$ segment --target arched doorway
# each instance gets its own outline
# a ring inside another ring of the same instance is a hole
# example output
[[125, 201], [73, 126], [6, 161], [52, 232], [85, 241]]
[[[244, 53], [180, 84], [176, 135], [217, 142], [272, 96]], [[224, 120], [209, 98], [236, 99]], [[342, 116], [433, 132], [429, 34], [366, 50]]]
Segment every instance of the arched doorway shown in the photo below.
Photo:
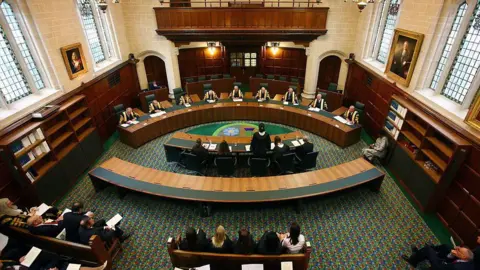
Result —
[[318, 78], [317, 83], [317, 87], [321, 89], [327, 89], [329, 84], [332, 83], [338, 84], [341, 65], [341, 60], [338, 56], [330, 55], [321, 60], [319, 66]]
[[164, 86], [168, 87], [168, 83], [165, 64], [163, 60], [161, 58], [152, 55], [150, 56], [145, 57], [144, 61], [145, 69], [146, 74], [148, 83], [155, 81], [157, 82], [157, 85]]

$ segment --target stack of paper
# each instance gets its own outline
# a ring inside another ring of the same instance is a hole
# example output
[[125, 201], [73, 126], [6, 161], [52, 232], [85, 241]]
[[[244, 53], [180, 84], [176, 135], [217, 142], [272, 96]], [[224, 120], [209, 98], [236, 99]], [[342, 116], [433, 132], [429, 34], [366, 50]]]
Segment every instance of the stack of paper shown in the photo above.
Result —
[[250, 145], [245, 145], [245, 147], [246, 151], [250, 151]]
[[263, 264], [243, 264], [242, 266], [242, 270], [263, 270], [264, 268]]
[[275, 144], [273, 143], [271, 143], [271, 150], [273, 150], [275, 146]]
[[312, 111], [319, 112], [320, 110], [320, 108], [313, 108], [311, 107], [307, 110]]
[[300, 146], [301, 145], [298, 141], [294, 140], [293, 142], [292, 140], [292, 144], [296, 147]]
[[130, 122], [134, 125], [139, 123], [139, 121], [135, 120], [134, 120]]
[[207, 100], [208, 103], [215, 103], [215, 100]]
[[211, 150], [215, 150], [217, 145], [218, 144], [210, 144], [209, 148], [207, 149]]
[[259, 99], [256, 101], [261, 102], [265, 101], [263, 100], [265, 99]]
[[130, 126], [131, 125], [124, 123], [126, 124], [120, 124], [122, 125], [120, 126], [125, 128]]
[[34, 247], [32, 247], [30, 251], [29, 251], [26, 256], [25, 254], [24, 261], [20, 264], [27, 267], [30, 267], [31, 265], [35, 260], [41, 252], [42, 250], [38, 248]]
[[229, 146], [229, 149], [231, 153], [232, 151], [232, 146]]
[[335, 116], [334, 119], [342, 123], [346, 124], [347, 122], [347, 120], [340, 116]]
[[115, 215], [115, 216], [111, 218], [107, 223], [106, 221], [107, 226], [112, 227], [113, 227], [117, 224], [122, 220], [122, 216], [121, 216], [118, 214]]
[[67, 270], [80, 270], [81, 266], [81, 264], [75, 264], [69, 263], [69, 264], [66, 269]]
[[284, 105], [288, 105], [290, 103], [286, 102], [283, 102]]
[[185, 105], [185, 107], [189, 108], [187, 107], [191, 107], [191, 105], [187, 103], [183, 105]]
[[166, 113], [165, 111], [161, 111], [150, 115], [150, 117], [155, 118], [153, 117], [158, 117]]
[[293, 103], [294, 106], [298, 106], [300, 104], [298, 103]]
[[298, 140], [301, 145], [303, 145], [305, 143], [303, 139], [300, 139]]
[[241, 98], [233, 98], [233, 101], [236, 102], [241, 102], [244, 100]]

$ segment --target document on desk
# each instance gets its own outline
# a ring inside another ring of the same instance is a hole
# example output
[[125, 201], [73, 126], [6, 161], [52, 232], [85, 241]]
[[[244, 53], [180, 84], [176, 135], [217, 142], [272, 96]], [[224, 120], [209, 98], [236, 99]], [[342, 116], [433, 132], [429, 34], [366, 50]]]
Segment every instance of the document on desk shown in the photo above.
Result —
[[185, 107], [189, 108], [187, 107], [191, 107], [191, 105], [187, 103], [183, 105], [185, 105]]
[[245, 145], [245, 147], [246, 151], [250, 151], [250, 145]]
[[117, 214], [106, 223], [108, 227], [113, 227], [121, 221], [123, 217], [121, 216], [117, 213]]
[[126, 128], [130, 126], [129, 124], [122, 124], [119, 126]]
[[154, 118], [157, 117], [161, 116], [162, 115], [167, 113], [165, 111], [161, 111], [150, 115], [150, 117]]
[[56, 239], [65, 240], [66, 238], [66, 229], [63, 229], [56, 237]]
[[293, 270], [293, 262], [289, 261], [285, 261], [287, 262], [281, 262], [281, 270]]
[[202, 146], [206, 149], [208, 150], [209, 148], [209, 144], [207, 143], [203, 143]]
[[27, 267], [30, 267], [31, 265], [35, 260], [41, 252], [42, 250], [36, 247], [32, 247], [25, 257], [24, 261], [20, 264]]
[[232, 151], [232, 146], [229, 146], [229, 149], [231, 153]]
[[36, 211], [35, 215], [39, 215], [40, 216], [44, 214], [47, 210], [51, 208], [51, 207], [47, 205], [44, 203], [41, 204], [41, 205], [37, 207], [37, 213]]
[[80, 270], [81, 264], [77, 264], [69, 263], [66, 269], [67, 270]]
[[210, 270], [210, 265], [208, 265], [210, 264], [199, 267], [195, 267], [195, 270]]
[[312, 111], [319, 112], [320, 110], [320, 108], [313, 108], [311, 107], [307, 110]]
[[210, 150], [215, 150], [217, 146], [217, 144], [210, 144], [209, 149]]
[[275, 144], [273, 143], [271, 143], [271, 150], [273, 150], [275, 146]]
[[284, 105], [288, 105], [290, 103], [286, 102], [283, 102]]
[[233, 101], [236, 102], [241, 102], [244, 100], [239, 98], [234, 98]]
[[343, 118], [344, 117], [339, 116], [335, 116], [334, 119], [344, 124], [348, 123], [346, 122], [348, 121]]
[[293, 103], [294, 106], [298, 106], [300, 104], [298, 103]]
[[264, 268], [263, 264], [243, 264], [242, 266], [242, 270], [263, 270]]
[[256, 101], [261, 102], [265, 101], [263, 100], [265, 99], [259, 99]]
[[292, 140], [292, 144], [296, 147], [300, 146], [301, 145], [298, 141], [294, 140], [293, 142]]
[[134, 125], [139, 123], [139, 121], [134, 120], [130, 122], [133, 124]]
[[207, 100], [208, 103], [215, 103], [215, 100]]
[[298, 140], [301, 145], [303, 145], [305, 143], [303, 139], [300, 139]]

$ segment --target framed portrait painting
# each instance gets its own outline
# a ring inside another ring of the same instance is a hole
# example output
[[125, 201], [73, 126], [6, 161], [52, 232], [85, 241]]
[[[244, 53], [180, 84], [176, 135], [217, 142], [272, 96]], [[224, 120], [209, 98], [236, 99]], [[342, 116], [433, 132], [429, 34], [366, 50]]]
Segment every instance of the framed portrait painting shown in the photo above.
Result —
[[419, 54], [424, 37], [423, 34], [401, 29], [395, 29], [393, 40], [387, 64], [386, 71], [387, 76], [404, 86], [408, 87], [412, 77]]
[[80, 75], [86, 73], [88, 70], [83, 52], [81, 43], [74, 43], [76, 44], [69, 45], [61, 48], [61, 52], [66, 66], [68, 75], [69, 75], [70, 79], [74, 79]]
[[480, 91], [478, 91], [475, 98], [471, 105], [468, 113], [466, 117], [465, 122], [469, 125], [475, 128], [480, 131]]

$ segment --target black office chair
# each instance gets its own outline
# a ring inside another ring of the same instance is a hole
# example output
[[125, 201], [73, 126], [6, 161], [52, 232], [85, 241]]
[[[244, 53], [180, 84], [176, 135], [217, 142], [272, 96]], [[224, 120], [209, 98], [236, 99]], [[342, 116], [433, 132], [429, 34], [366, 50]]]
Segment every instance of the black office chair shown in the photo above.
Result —
[[180, 97], [184, 95], [185, 93], [183, 89], [181, 88], [175, 88], [171, 91], [173, 91], [174, 100], [177, 105], [179, 104]]
[[278, 175], [289, 174], [293, 173], [294, 171], [294, 162], [295, 154], [293, 153], [287, 153], [281, 156], [282, 157], [277, 158], [274, 164], [277, 170]]
[[311, 152], [306, 154], [303, 159], [298, 162], [296, 168], [297, 169], [300, 171], [307, 171], [314, 170], [316, 167], [317, 159], [319, 152], [317, 151], [315, 152]]
[[263, 78], [264, 77], [263, 74], [256, 74], [256, 76], [254, 77], [259, 78]]
[[165, 145], [164, 144], [164, 148], [166, 156], [167, 162], [175, 162], [175, 163], [180, 161], [180, 157], [183, 150], [180, 149], [176, 147]]
[[207, 165], [207, 161], [202, 159], [196, 155], [188, 152], [182, 152], [180, 158], [181, 159], [186, 170], [192, 171], [199, 175], [204, 176], [206, 175]]
[[122, 104], [118, 104], [113, 107], [114, 114], [116, 115], [117, 119], [117, 121], [120, 121], [120, 116], [125, 110], [124, 105]]
[[249, 158], [247, 162], [250, 168], [251, 177], [252, 176], [260, 176], [258, 177], [267, 176], [268, 174], [268, 168], [270, 165], [270, 160], [266, 158], [257, 158], [251, 157], [253, 158]]
[[237, 163], [237, 159], [235, 157], [231, 156], [220, 156], [222, 157], [217, 157], [214, 159], [214, 163], [217, 168], [217, 172], [219, 176], [231, 176], [233, 175], [235, 171], [235, 167]]
[[219, 75], [215, 74], [216, 75], [210, 75], [210, 79], [212, 80], [215, 79], [219, 79]]
[[231, 78], [231, 75], [229, 74], [223, 74], [223, 78]]

